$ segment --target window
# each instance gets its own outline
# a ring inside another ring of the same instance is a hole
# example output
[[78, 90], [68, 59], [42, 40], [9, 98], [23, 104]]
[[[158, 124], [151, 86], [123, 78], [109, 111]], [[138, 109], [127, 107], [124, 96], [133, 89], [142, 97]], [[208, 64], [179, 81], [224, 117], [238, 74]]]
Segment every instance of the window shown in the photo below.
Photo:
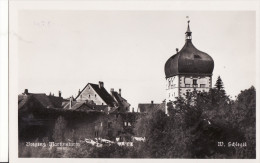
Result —
[[124, 122], [124, 126], [127, 126], [127, 122]]
[[171, 82], [169, 79], [168, 83], [169, 81], [168, 86], [168, 88], [170, 88]]
[[204, 84], [200, 84], [201, 89], [202, 88], [205, 88], [207, 86]]
[[95, 93], [95, 97], [96, 99], [96, 95]]
[[185, 84], [185, 87], [190, 87], [190, 84]]
[[89, 97], [90, 99], [90, 94]]
[[198, 79], [193, 79], [193, 87], [198, 87], [197, 80]]
[[128, 122], [128, 126], [131, 126], [131, 124], [132, 123]]

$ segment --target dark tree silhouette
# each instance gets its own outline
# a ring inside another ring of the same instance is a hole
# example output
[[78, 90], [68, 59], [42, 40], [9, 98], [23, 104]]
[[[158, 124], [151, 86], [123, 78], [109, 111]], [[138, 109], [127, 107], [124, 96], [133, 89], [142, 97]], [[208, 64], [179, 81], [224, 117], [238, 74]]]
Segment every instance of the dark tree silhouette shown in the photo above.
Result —
[[219, 90], [223, 90], [224, 88], [222, 80], [220, 76], [218, 76], [218, 78], [216, 82], [215, 87], [216, 88]]

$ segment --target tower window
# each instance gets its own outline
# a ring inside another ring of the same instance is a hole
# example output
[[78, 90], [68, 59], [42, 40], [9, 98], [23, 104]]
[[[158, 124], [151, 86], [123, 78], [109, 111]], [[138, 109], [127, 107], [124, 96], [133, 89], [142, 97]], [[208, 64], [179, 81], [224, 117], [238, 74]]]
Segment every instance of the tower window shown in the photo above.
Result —
[[198, 86], [197, 81], [197, 79], [193, 79], [193, 86], [196, 87]]

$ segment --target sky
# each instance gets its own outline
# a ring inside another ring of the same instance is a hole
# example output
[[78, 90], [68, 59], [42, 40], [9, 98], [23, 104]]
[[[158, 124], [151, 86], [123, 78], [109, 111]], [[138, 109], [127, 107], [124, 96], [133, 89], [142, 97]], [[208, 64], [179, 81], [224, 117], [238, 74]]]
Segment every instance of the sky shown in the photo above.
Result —
[[112, 11], [44, 10], [24, 10], [19, 13], [18, 21], [19, 26], [16, 35], [18, 39], [18, 80], [19, 94], [26, 89], [33, 93], [53, 93], [57, 96], [60, 89], [63, 97], [76, 96], [79, 89], [83, 89], [87, 83], [97, 83], [102, 80], [108, 92], [113, 87], [117, 92], [120, 87], [124, 96], [135, 109], [139, 103], [149, 103], [153, 100], [155, 104], [162, 102], [166, 97], [164, 65], [168, 58], [175, 54], [175, 48], [181, 49], [185, 42], [185, 32], [187, 28], [187, 16], [189, 16], [193, 43], [196, 48], [210, 55], [214, 59], [213, 84], [220, 74], [227, 94], [234, 98], [242, 90], [247, 89], [251, 86], [256, 84], [256, 32], [255, 12], [251, 11]]

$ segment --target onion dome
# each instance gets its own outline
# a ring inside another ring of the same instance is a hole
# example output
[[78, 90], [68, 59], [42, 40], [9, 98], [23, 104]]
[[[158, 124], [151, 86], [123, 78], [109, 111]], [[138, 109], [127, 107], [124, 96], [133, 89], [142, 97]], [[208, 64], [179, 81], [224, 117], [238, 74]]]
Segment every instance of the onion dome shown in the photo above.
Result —
[[214, 67], [214, 62], [212, 58], [206, 53], [199, 50], [192, 44], [192, 33], [190, 29], [189, 22], [188, 20], [188, 27], [186, 33], [186, 40], [185, 44], [181, 50], [176, 49], [176, 54], [169, 58], [165, 64], [165, 72], [166, 78], [182, 74], [191, 74], [208, 75], [212, 75], [212, 74]]

